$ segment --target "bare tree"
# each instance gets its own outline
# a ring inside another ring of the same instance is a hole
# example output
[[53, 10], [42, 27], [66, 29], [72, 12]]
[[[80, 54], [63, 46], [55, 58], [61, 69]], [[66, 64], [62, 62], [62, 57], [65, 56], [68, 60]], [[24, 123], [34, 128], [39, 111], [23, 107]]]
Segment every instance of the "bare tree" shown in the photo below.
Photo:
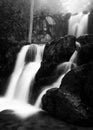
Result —
[[33, 24], [33, 20], [34, 8], [34, 0], [30, 0], [31, 7], [30, 10], [30, 24], [29, 33], [28, 40], [31, 44], [32, 36]]

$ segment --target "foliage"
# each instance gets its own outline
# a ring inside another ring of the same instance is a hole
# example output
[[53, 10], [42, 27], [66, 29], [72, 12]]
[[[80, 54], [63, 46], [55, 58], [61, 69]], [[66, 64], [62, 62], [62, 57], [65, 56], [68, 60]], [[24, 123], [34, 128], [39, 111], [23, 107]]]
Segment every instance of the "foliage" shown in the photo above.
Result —
[[[0, 39], [13, 40], [21, 41], [22, 40], [28, 40], [29, 27], [30, 23], [30, 0], [1, 0], [0, 3]], [[51, 12], [48, 8], [42, 9], [42, 8], [39, 10], [35, 10], [34, 15], [34, 21], [33, 30], [32, 41], [35, 43], [45, 42], [55, 39], [53, 38], [58, 38], [67, 34], [67, 24], [68, 18], [64, 16], [64, 18], [62, 13], [57, 13], [55, 14]], [[52, 18], [54, 20], [56, 24], [54, 25], [50, 25], [46, 19], [47, 16]]]
[[29, 21], [29, 4], [30, 3], [26, 2], [26, 0], [1, 0], [0, 3], [0, 39], [15, 39], [19, 41], [22, 40], [27, 40], [28, 33]]

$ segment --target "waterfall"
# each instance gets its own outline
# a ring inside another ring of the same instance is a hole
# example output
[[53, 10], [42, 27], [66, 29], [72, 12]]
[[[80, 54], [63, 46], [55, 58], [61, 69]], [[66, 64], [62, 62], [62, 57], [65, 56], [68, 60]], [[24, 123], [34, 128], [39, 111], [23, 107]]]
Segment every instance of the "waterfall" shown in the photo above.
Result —
[[69, 35], [73, 35], [77, 37], [81, 36], [79, 35], [87, 34], [88, 32], [88, 28], [87, 30], [88, 25], [88, 21], [89, 13], [85, 14], [84, 15], [81, 11], [81, 13], [73, 15], [70, 17], [69, 22], [68, 33]]
[[[60, 70], [61, 74], [59, 78], [54, 83], [49, 85], [50, 86], [46, 86], [42, 87], [45, 88], [42, 90], [35, 103], [32, 107], [32, 105], [28, 103], [28, 98], [30, 86], [32, 89], [33, 85], [34, 79], [37, 72], [40, 67], [43, 56], [43, 53], [45, 45], [41, 45], [31, 44], [32, 45], [25, 46], [22, 48], [17, 57], [17, 60], [14, 69], [13, 73], [12, 73], [8, 87], [4, 97], [1, 97], [0, 100], [0, 111], [7, 110], [5, 109], [13, 110], [14, 114], [21, 118], [25, 118], [34, 114], [40, 111], [44, 111], [41, 108], [41, 100], [43, 96], [46, 92], [48, 90], [54, 88], [59, 88], [63, 78], [68, 71], [70, 71], [73, 64], [76, 64], [77, 53], [79, 52], [75, 51], [71, 57], [68, 62], [65, 62], [58, 65], [56, 69], [56, 71], [58, 74]], [[77, 48], [80, 47], [80, 44], [76, 42]]]
[[[41, 109], [39, 107], [38, 109], [33, 106], [32, 106], [28, 103], [28, 99], [29, 91], [30, 87], [33, 87], [33, 84], [35, 76], [37, 72], [40, 67], [43, 55], [43, 53], [45, 45], [41, 45], [31, 44], [32, 45], [25, 46], [22, 48], [17, 57], [17, 58], [13, 73], [12, 73], [8, 87], [4, 97], [1, 97], [0, 100], [0, 111], [8, 109], [12, 110], [19, 116], [23, 118], [25, 118], [39, 111], [41, 111]], [[30, 57], [29, 55], [30, 53]]]
[[88, 24], [89, 12], [88, 14], [84, 14], [81, 20], [78, 28], [77, 37], [79, 37], [81, 35], [87, 34], [88, 32]]
[[[28, 46], [23, 47], [21, 51], [18, 55], [17, 62], [15, 66], [15, 68], [11, 78], [10, 81], [7, 92], [6, 93], [7, 98], [16, 99], [21, 100], [27, 103], [28, 99], [29, 91], [30, 83], [32, 87], [33, 85], [34, 78], [36, 73], [40, 67], [40, 66], [42, 59], [42, 54], [44, 49], [44, 45], [40, 46], [42, 45], [37, 45], [31, 44], [31, 46], [30, 47]], [[29, 63], [25, 64], [25, 59], [26, 61], [25, 56], [27, 57], [32, 57], [31, 58], [31, 61]], [[26, 56], [26, 55], [27, 52], [28, 51], [32, 51], [31, 52], [28, 53], [28, 55]], [[29, 53], [32, 55], [29, 56]], [[30, 48], [30, 50], [28, 49]]]
[[25, 64], [24, 60], [25, 58], [25, 56], [29, 47], [29, 45], [25, 46], [24, 46], [19, 53], [17, 57], [17, 58], [14, 70], [11, 76], [9, 86], [8, 84], [8, 88], [6, 92], [5, 96], [11, 99], [12, 99], [15, 91], [18, 79], [20, 75], [21, 74]]
[[[70, 71], [72, 67], [76, 67], [77, 57], [78, 51], [77, 51], [80, 46], [80, 45], [77, 41], [76, 44], [77, 50], [74, 52], [69, 60], [69, 61], [59, 64], [56, 68], [56, 73], [60, 74], [59, 78], [53, 83], [47, 86], [43, 86], [43, 89], [42, 89], [40, 94], [35, 102], [35, 103], [32, 107], [32, 105], [28, 103], [29, 98], [28, 100], [29, 91], [31, 91], [32, 90], [35, 77], [35, 76], [41, 65], [41, 63], [43, 56], [45, 45], [40, 45], [34, 44], [23, 46], [17, 57], [16, 63], [14, 69], [14, 70], [10, 78], [10, 79], [5, 95], [2, 97], [0, 97], [0, 111], [7, 110], [5, 109], [13, 110], [14, 113], [18, 116], [22, 118], [25, 118], [34, 114], [37, 112], [42, 111], [41, 106], [41, 100], [43, 96], [47, 91], [48, 90], [54, 88], [59, 88], [62, 81], [62, 80], [68, 71]], [[80, 14], [72, 16], [71, 17], [69, 20], [69, 29], [68, 34], [79, 36], [83, 34], [85, 34], [87, 33], [88, 15], [90, 14], [84, 14], [80, 13]]]
[[77, 35], [78, 25], [79, 24], [81, 19], [83, 15], [83, 13], [81, 12], [78, 14], [72, 15], [69, 20], [68, 34], [71, 35], [77, 36], [75, 35]]
[[[22, 73], [17, 84], [14, 96], [14, 98], [18, 98], [16, 99], [21, 100], [25, 102], [28, 102], [29, 88], [31, 86], [33, 86], [34, 78], [36, 74], [36, 73], [40, 67], [40, 66], [42, 59], [42, 54], [44, 49], [44, 45], [42, 46], [34, 45], [34, 47], [33, 46], [32, 44], [33, 49], [34, 48], [35, 52], [34, 53], [36, 52], [34, 61], [29, 62], [27, 65], [25, 65]], [[36, 48], [37, 50], [38, 51], [35, 50]], [[31, 51], [33, 51], [32, 49]], [[33, 55], [32, 56], [33, 58]]]

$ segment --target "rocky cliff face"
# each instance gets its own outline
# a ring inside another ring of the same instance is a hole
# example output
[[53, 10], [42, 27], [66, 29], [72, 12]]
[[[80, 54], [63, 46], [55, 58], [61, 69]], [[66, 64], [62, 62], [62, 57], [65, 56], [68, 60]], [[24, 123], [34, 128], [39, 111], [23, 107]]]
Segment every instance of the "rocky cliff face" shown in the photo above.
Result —
[[[56, 79], [57, 80], [60, 75], [59, 73], [56, 73], [57, 66], [61, 63], [68, 61], [75, 50], [76, 47], [75, 42], [76, 38], [73, 36], [66, 36], [59, 39], [55, 40], [53, 40], [50, 44], [46, 44], [44, 52], [43, 58], [40, 69], [39, 70], [37, 74], [36, 75], [35, 82], [33, 88], [32, 97], [30, 97], [32, 103], [33, 102], [34, 102], [44, 86], [46, 86], [53, 83]], [[35, 98], [32, 98], [33, 97]]]
[[71, 123], [75, 123], [81, 125], [83, 124], [88, 125], [92, 124], [93, 116], [93, 112], [92, 108], [93, 106], [93, 102], [92, 98], [93, 98], [92, 94], [93, 92], [92, 88], [93, 84], [92, 79], [93, 75], [93, 62], [90, 63], [86, 65], [83, 65], [74, 69], [73, 69], [66, 74], [62, 81], [59, 89], [52, 89], [50, 90], [44, 95], [42, 100], [43, 108], [44, 109], [54, 116], [62, 120], [63, 120], [67, 121]]
[[[76, 39], [75, 37], [71, 36], [66, 36], [50, 43], [51, 44], [46, 45], [45, 49], [42, 63], [40, 68], [36, 76], [35, 81], [33, 88], [34, 88], [32, 92], [36, 94], [32, 96], [35, 98], [31, 101], [33, 102], [44, 86], [45, 85], [50, 85], [57, 80], [60, 74], [56, 71], [58, 66], [62, 63], [69, 61], [70, 58], [73, 53], [77, 48], [76, 49], [75, 41], [77, 41], [81, 44], [81, 48], [77, 50], [78, 52], [77, 59], [76, 64], [77, 62], [77, 67], [72, 68], [64, 77], [59, 88], [51, 89], [46, 92], [42, 99], [42, 108], [55, 117], [59, 119], [64, 120], [71, 123], [82, 125], [89, 125], [93, 123], [93, 100], [92, 102], [93, 95], [92, 97], [93, 89], [93, 83], [92, 79], [93, 75], [93, 59], [92, 55], [93, 51], [92, 52], [93, 46], [93, 36], [91, 35], [86, 35], [80, 37]], [[62, 75], [64, 71], [64, 68], [61, 72]]]

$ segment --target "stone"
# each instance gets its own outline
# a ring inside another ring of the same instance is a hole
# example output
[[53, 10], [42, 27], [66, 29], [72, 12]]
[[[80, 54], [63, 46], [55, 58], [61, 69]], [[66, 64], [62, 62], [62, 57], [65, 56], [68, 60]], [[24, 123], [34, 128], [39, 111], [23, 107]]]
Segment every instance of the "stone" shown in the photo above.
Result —
[[87, 34], [83, 35], [77, 38], [76, 41], [80, 43], [81, 45], [82, 46], [88, 44], [93, 44], [93, 34]]
[[[32, 97], [30, 97], [31, 103], [34, 102], [41, 91], [44, 86], [52, 84], [52, 83], [58, 79], [59, 75], [60, 74], [56, 73], [56, 69], [59, 64], [64, 62], [68, 62], [71, 56], [75, 50], [76, 48], [75, 42], [76, 38], [73, 36], [67, 35], [69, 36], [61, 37], [60, 39], [54, 40], [49, 44], [46, 45], [45, 48], [43, 56], [43, 60], [42, 61], [41, 66], [36, 75], [35, 80], [33, 87], [33, 90], [31, 94]], [[34, 98], [34, 101], [33, 100]]]
[[93, 61], [93, 44], [88, 44], [81, 46], [81, 47], [78, 52], [77, 60], [77, 64], [78, 66], [89, 63], [89, 62]]
[[93, 26], [93, 10], [92, 10], [89, 15], [88, 26], [88, 34], [93, 34], [93, 28], [92, 30]]
[[90, 62], [90, 63], [83, 65], [73, 69], [66, 74], [63, 79], [61, 83], [60, 88], [51, 89], [47, 91], [45, 95], [43, 96], [42, 101], [42, 108], [50, 114], [55, 117], [61, 120], [63, 120], [70, 123], [74, 124], [83, 125], [92, 125], [93, 123], [93, 87], [93, 78], [92, 80], [93, 74], [93, 62]]

